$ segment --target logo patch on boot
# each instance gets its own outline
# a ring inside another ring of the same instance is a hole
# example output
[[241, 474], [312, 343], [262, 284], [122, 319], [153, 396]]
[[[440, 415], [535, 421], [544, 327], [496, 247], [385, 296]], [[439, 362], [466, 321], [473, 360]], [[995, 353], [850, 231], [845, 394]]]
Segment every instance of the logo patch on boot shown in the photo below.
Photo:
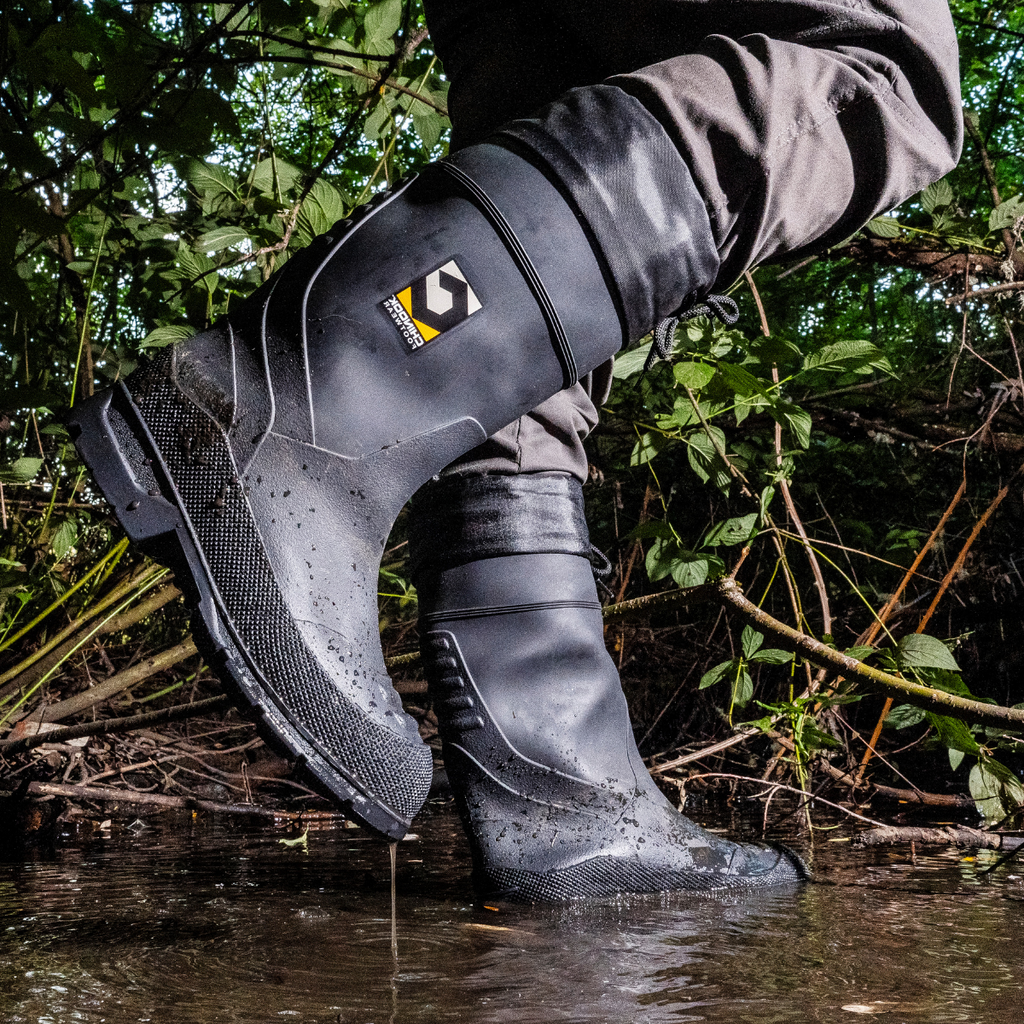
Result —
[[410, 350], [415, 351], [480, 310], [482, 305], [456, 262], [452, 259], [437, 269], [417, 279], [404, 289], [390, 296], [381, 304], [392, 320]]

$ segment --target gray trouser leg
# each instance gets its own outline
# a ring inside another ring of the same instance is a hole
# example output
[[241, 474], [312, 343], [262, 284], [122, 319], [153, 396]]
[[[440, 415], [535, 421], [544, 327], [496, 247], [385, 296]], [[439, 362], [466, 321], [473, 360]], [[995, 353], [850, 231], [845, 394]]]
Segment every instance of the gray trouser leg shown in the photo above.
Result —
[[[526, 117], [570, 88], [606, 81], [636, 96], [659, 119], [682, 152], [707, 207], [722, 260], [720, 283], [728, 284], [754, 263], [800, 256], [838, 241], [953, 168], [963, 136], [956, 41], [947, 0], [500, 0], [426, 0], [433, 39], [451, 82], [449, 98], [455, 148], [480, 139], [508, 120]], [[555, 397], [459, 462], [460, 471], [526, 472], [561, 469], [585, 480], [587, 463], [579, 442], [595, 421], [595, 394], [580, 386]]]
[[554, 395], [531, 411], [489, 437], [487, 441], [447, 467], [443, 474], [564, 472], [585, 483], [588, 476], [588, 459], [582, 443], [597, 422], [599, 406], [607, 399], [611, 384], [611, 360], [585, 376], [575, 385]]

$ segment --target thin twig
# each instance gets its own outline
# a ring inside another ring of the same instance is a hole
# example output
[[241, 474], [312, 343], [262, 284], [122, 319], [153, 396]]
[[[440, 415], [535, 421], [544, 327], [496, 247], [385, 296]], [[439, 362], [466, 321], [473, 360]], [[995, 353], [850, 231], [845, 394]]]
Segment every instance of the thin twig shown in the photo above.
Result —
[[1016, 281], [968, 291], [964, 294], [945, 299], [945, 304], [949, 306], [960, 304], [978, 298], [983, 298], [1001, 294], [1024, 290], [1024, 281]]
[[705, 778], [726, 778], [764, 786], [772, 790], [784, 790], [802, 796], [809, 803], [820, 802], [849, 816], [872, 825], [883, 827], [883, 823], [859, 814], [849, 809], [803, 789], [775, 782], [767, 782], [738, 774], [712, 772], [689, 776], [690, 781]]
[[189, 796], [176, 796], [159, 793], [150, 793], [106, 787], [68, 785], [35, 781], [28, 784], [27, 793], [32, 796], [59, 796], [74, 800], [119, 803], [199, 810], [218, 813], [297, 821], [312, 818], [319, 820], [344, 820], [344, 815], [328, 812], [303, 813], [279, 810], [251, 805], [221, 803]]
[[218, 695], [207, 699], [152, 712], [115, 719], [111, 719], [52, 729], [46, 732], [17, 739], [0, 740], [0, 750], [10, 751], [25, 750], [47, 743], [58, 743], [85, 736], [102, 735], [132, 731], [157, 724], [189, 718], [200, 714], [225, 708], [231, 703], [227, 695]]

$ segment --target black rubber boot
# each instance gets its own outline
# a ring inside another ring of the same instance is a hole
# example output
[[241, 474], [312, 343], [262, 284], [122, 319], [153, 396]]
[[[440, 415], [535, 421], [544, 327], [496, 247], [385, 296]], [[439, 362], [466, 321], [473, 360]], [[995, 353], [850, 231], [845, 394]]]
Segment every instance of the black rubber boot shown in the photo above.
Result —
[[563, 473], [530, 475], [446, 477], [424, 489], [415, 501], [410, 543], [419, 594], [422, 647], [448, 775], [472, 849], [475, 884], [485, 897], [546, 901], [684, 889], [702, 891], [796, 882], [806, 875], [798, 858], [782, 848], [731, 842], [709, 834], [676, 811], [655, 785], [638, 754], [616, 668], [604, 645], [602, 613], [588, 556], [590, 549], [579, 482]]
[[294, 258], [225, 321], [146, 364], [117, 387], [75, 408], [71, 424], [79, 449], [130, 537], [175, 570], [200, 611], [194, 625], [200, 647], [242, 704], [259, 714], [265, 738], [305, 762], [315, 779], [359, 820], [391, 838], [403, 836], [429, 789], [432, 758], [389, 683], [379, 644], [376, 592], [380, 556], [394, 519], [411, 493], [448, 463], [609, 357], [621, 346], [708, 289], [719, 267], [707, 215], [681, 158], [656, 120], [633, 98], [612, 87], [600, 86], [571, 93], [532, 120], [514, 123], [489, 143], [469, 147], [360, 210]]

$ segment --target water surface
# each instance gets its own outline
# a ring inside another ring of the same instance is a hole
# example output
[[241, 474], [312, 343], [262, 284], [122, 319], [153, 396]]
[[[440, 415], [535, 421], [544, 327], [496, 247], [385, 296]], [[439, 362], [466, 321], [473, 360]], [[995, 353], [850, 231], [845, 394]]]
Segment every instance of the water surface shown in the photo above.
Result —
[[1014, 863], [982, 876], [984, 864], [956, 853], [908, 859], [907, 851], [852, 853], [847, 845], [821, 841], [814, 855], [818, 882], [791, 890], [718, 898], [677, 895], [558, 907], [503, 906], [492, 911], [477, 903], [468, 884], [468, 858], [451, 808], [440, 805], [417, 819], [418, 838], [398, 846], [397, 961], [392, 956], [388, 849], [346, 828], [309, 832], [307, 851], [278, 842], [294, 834], [263, 823], [172, 815], [64, 836], [55, 856], [0, 866], [0, 1020], [7, 1022], [154, 1022], [158, 1024], [293, 1021], [309, 1024], [382, 1024], [393, 1021], [554, 1022], [658, 1021], [773, 1022], [857, 1021], [1018, 1023], [1024, 989], [1024, 884]]

